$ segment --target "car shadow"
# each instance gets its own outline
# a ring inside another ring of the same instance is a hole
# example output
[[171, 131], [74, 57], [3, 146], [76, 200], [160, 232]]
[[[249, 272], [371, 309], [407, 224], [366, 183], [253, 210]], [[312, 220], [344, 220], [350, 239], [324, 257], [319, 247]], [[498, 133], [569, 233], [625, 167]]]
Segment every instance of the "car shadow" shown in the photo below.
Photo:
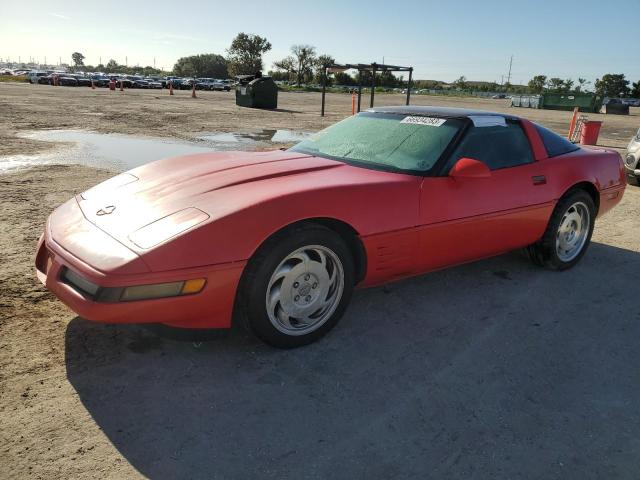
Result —
[[320, 342], [293, 351], [276, 350], [237, 330], [205, 337], [168, 330], [160, 333], [138, 326], [98, 325], [76, 317], [66, 330], [66, 365], [68, 378], [88, 412], [127, 461], [148, 478], [427, 478], [605, 478], [633, 476], [640, 470], [640, 420], [636, 411], [640, 400], [640, 348], [640, 317], [634, 280], [640, 270], [640, 253], [594, 243], [581, 263], [567, 272], [550, 272], [533, 266], [519, 254], [511, 254], [356, 293], [348, 312], [337, 327]]
[[271, 111], [284, 113], [301, 114], [305, 112], [299, 110], [295, 110], [279, 108], [274, 108], [276, 109], [270, 109]]

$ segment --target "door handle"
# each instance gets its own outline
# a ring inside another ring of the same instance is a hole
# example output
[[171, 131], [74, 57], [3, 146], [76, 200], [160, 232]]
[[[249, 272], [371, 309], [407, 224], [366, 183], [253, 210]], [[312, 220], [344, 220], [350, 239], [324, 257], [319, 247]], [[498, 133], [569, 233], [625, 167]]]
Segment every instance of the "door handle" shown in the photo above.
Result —
[[535, 175], [537, 176], [532, 176], [532, 181], [533, 185], [543, 185], [547, 183], [546, 181], [546, 177], [543, 175]]

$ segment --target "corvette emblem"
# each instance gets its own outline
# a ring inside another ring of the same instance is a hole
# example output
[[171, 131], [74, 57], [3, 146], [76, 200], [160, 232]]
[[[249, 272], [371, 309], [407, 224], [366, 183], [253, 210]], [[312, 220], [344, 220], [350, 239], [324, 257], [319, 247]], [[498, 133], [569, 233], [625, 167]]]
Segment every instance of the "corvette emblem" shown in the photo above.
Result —
[[115, 209], [116, 208], [114, 205], [110, 205], [102, 208], [96, 212], [96, 215], [100, 216], [107, 215], [111, 214]]

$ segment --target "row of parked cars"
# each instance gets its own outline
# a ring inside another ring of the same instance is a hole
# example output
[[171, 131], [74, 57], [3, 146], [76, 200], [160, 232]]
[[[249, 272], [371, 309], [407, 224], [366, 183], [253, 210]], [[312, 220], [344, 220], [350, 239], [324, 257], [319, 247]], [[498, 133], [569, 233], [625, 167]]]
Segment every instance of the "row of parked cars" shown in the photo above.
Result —
[[56, 72], [32, 71], [27, 75], [31, 84], [42, 84], [68, 86], [91, 86], [92, 84], [97, 87], [108, 87], [110, 82], [114, 81], [118, 88], [121, 84], [127, 88], [154, 88], [161, 89], [166, 86], [165, 82], [161, 78], [130, 75], [112, 75], [96, 73], [94, 74], [77, 74], [62, 72]]
[[147, 77], [136, 75], [122, 75], [98, 73], [85, 74], [50, 71], [31, 71], [27, 75], [31, 84], [42, 84], [68, 86], [85, 86], [108, 87], [111, 81], [115, 82], [116, 88], [131, 88], [156, 89], [169, 88], [171, 83], [175, 89], [192, 89], [194, 85], [196, 89], [203, 90], [230, 91], [234, 85], [231, 80], [227, 80], [208, 78], [184, 78], [172, 76], [166, 77], [159, 77], [153, 76]]
[[174, 87], [180, 89], [192, 89], [195, 82], [195, 88], [198, 90], [225, 91], [230, 91], [235, 85], [234, 81], [227, 79], [201, 78], [194, 78], [166, 77], [168, 82], [172, 82]]
[[618, 104], [631, 106], [632, 107], [640, 107], [640, 99], [632, 98], [613, 98], [605, 97], [603, 101], [603, 105], [612, 104], [618, 103]]

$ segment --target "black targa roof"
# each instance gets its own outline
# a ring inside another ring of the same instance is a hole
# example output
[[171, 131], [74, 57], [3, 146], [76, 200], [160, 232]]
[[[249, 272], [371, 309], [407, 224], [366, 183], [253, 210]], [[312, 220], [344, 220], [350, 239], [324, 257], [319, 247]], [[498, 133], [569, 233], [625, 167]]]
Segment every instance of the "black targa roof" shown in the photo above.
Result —
[[519, 118], [511, 115], [487, 111], [469, 109], [431, 106], [391, 106], [387, 107], [375, 107], [367, 110], [368, 112], [381, 113], [389, 113], [403, 115], [428, 116], [432, 116], [448, 118], [463, 118], [471, 116], [498, 116], [510, 119], [517, 119]]

